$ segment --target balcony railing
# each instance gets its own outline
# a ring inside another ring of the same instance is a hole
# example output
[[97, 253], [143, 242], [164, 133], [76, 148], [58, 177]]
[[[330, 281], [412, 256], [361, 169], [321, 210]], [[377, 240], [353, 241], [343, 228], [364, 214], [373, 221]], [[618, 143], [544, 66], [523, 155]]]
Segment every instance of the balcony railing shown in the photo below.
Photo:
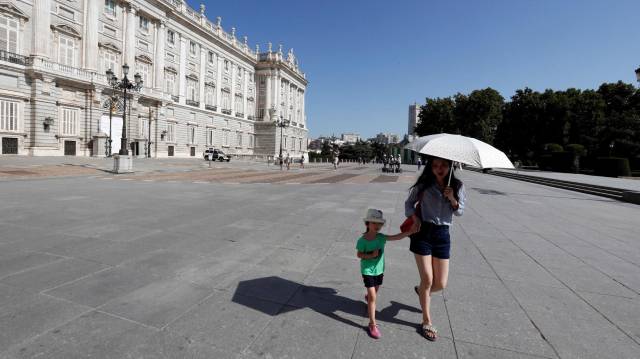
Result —
[[176, 103], [179, 102], [179, 96], [177, 95], [171, 95], [171, 100]]
[[212, 105], [206, 104], [205, 107], [205, 109], [213, 111], [216, 111], [217, 110], [217, 106], [216, 105]]
[[186, 102], [186, 104], [191, 106], [198, 107], [199, 107], [200, 104], [199, 101], [196, 101], [187, 99]]
[[99, 83], [106, 84], [106, 75], [78, 68], [71, 66], [49, 61], [44, 59], [35, 57], [29, 59], [28, 63], [32, 66], [35, 71], [45, 72], [84, 82]]
[[249, 119], [247, 120], [255, 120], [255, 117], [251, 115], [250, 114], [247, 118]]
[[230, 109], [222, 109], [222, 111], [220, 111], [224, 114], [230, 115], [232, 112], [232, 110]]
[[235, 116], [239, 118], [244, 118], [244, 114], [242, 113], [240, 113], [236, 112]]
[[2, 50], [0, 50], [0, 61], [2, 61], [20, 65], [26, 65], [30, 64], [30, 62], [31, 58], [25, 56]]

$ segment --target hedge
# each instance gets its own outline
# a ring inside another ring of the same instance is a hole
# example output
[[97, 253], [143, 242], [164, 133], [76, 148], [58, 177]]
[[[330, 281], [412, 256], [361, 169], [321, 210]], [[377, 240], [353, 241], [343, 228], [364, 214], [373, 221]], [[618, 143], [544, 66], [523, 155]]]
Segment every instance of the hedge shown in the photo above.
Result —
[[607, 157], [597, 157], [595, 164], [595, 175], [611, 177], [631, 176], [631, 172], [628, 159], [627, 158]]

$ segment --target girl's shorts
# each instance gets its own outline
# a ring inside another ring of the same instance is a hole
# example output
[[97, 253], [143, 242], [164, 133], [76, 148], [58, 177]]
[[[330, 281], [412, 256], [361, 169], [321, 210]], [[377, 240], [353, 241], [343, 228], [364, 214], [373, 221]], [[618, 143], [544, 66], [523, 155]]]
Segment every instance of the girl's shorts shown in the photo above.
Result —
[[383, 274], [382, 274], [375, 276], [370, 275], [366, 275], [362, 274], [364, 284], [366, 288], [374, 287], [382, 285], [383, 281]]
[[410, 236], [410, 251], [416, 254], [424, 256], [431, 255], [436, 258], [443, 259], [450, 259], [450, 241], [449, 226], [445, 225], [437, 225], [427, 222], [423, 222], [419, 232]]

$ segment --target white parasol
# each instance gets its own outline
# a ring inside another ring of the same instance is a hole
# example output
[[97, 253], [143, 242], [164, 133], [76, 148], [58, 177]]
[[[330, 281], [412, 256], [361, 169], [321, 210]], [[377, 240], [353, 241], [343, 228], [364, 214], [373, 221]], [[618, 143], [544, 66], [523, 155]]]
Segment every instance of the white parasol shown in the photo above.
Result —
[[405, 148], [417, 152], [428, 155], [442, 158], [476, 167], [485, 168], [507, 168], [512, 169], [515, 167], [503, 152], [488, 144], [474, 138], [450, 134], [442, 133], [420, 137], [405, 146]]

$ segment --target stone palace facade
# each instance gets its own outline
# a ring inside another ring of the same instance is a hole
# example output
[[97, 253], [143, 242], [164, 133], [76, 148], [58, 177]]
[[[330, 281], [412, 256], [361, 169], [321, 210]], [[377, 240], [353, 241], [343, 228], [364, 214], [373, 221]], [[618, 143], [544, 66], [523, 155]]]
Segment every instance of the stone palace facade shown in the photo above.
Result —
[[[201, 156], [206, 148], [214, 147], [237, 156], [278, 156], [282, 129], [283, 152], [298, 157], [307, 153], [308, 132], [305, 113], [305, 94], [307, 81], [292, 50], [283, 53], [281, 44], [276, 50], [270, 45], [264, 50], [250, 48], [246, 37], [239, 38], [234, 27], [230, 32], [223, 30], [220, 17], [213, 22], [206, 18], [203, 4], [198, 12], [181, 0], [0, 0], [0, 137], [2, 141], [2, 154], [104, 156], [109, 154], [109, 136], [111, 136], [111, 153], [116, 154], [120, 147], [123, 119], [123, 95], [109, 86], [105, 71], [110, 68], [120, 80], [123, 64], [130, 66], [129, 77], [132, 81], [134, 73], [140, 73], [144, 82], [142, 90], [127, 97], [126, 112], [126, 136], [132, 156], [177, 157]], [[289, 126], [282, 128], [275, 123], [288, 120]]]

